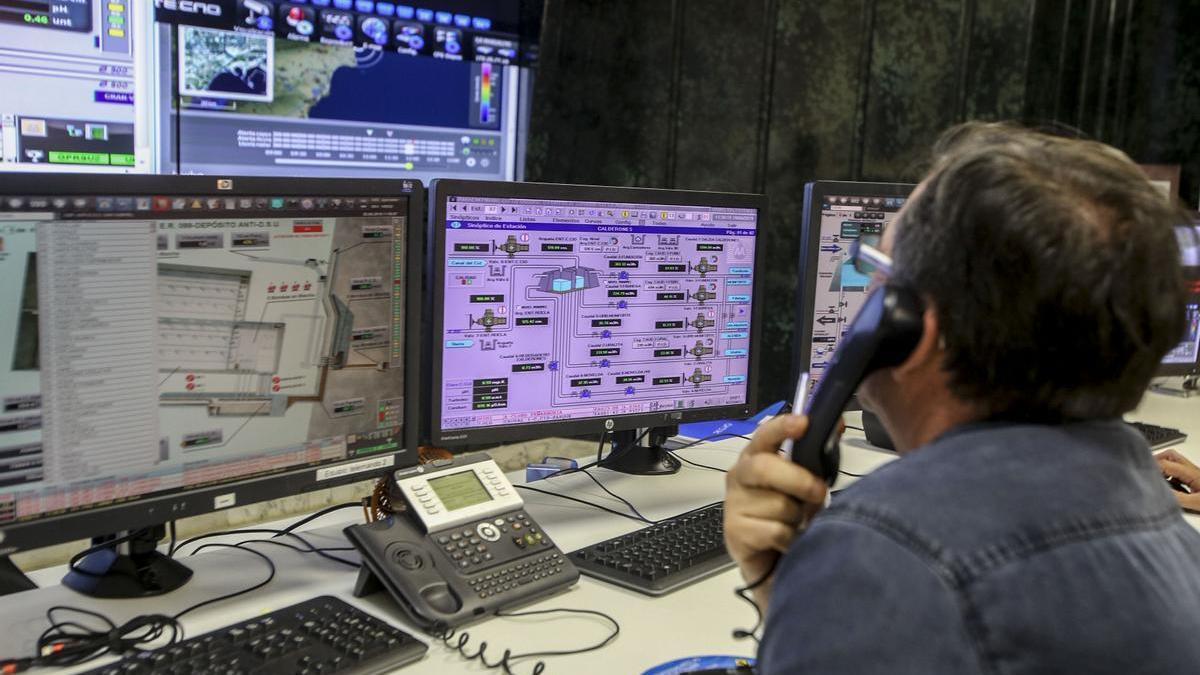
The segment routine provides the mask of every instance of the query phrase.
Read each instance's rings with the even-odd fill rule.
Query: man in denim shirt
[[[782,439],[803,436],[806,419],[782,415],[761,428],[727,476],[726,542],[748,583],[776,570],[754,593],[767,618],[758,664],[764,673],[1176,673],[1200,671],[1200,534],[1186,524],[1144,440],[1119,420],[1138,403],[1161,358],[1182,334],[1184,294],[1173,225],[1182,219],[1125,156],[1102,144],[1062,139],[1004,126],[975,124],[953,129],[935,147],[932,169],[886,234],[881,247],[895,259],[891,279],[920,293],[927,305],[922,339],[904,363],[869,376],[859,396],[880,417],[903,456],[843,491],[825,510],[822,481],[776,454]]]

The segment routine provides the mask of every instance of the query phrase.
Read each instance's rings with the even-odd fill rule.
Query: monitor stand
[[[9,557],[0,557],[0,596],[30,590],[37,588],[36,584],[23,573]]]
[[[681,466],[680,460],[670,454],[663,446],[666,441],[678,433],[678,426],[653,427],[646,433],[647,445],[636,445],[641,435],[635,430],[612,432],[612,450],[608,456],[599,462],[599,466],[611,470],[634,475],[670,475],[678,472]]]
[[[165,525],[160,524],[131,532],[132,536],[128,541],[100,548],[78,561],[62,580],[63,585],[84,595],[100,598],[134,598],[161,595],[181,587],[192,577],[192,570],[183,564],[158,551],[157,544],[165,534]],[[122,536],[114,534],[93,538],[93,546],[101,546]]]

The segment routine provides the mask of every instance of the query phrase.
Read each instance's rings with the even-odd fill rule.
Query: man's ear
[[[942,352],[939,320],[934,306],[926,299],[926,307],[923,314],[923,331],[920,339],[908,358],[895,368],[895,375],[900,377],[925,368],[932,364],[937,365],[942,358]]]

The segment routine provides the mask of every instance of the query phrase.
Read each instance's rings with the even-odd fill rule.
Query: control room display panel
[[[743,404],[747,401],[757,213],[755,209],[461,197],[449,197],[446,207],[440,427],[445,430],[639,414]]]

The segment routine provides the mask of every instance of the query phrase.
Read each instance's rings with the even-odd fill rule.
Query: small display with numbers
[[[92,27],[91,0],[0,0],[0,22],[19,24],[80,32],[90,32]]]

